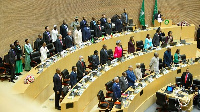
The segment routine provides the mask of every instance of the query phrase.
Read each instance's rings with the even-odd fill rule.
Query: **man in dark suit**
[[[197,31],[197,48],[200,49],[200,24],[199,27]]]
[[[117,21],[116,19],[115,28],[118,33],[122,32],[123,24],[122,25],[121,15],[119,15]]]
[[[83,20],[80,22],[80,26],[81,32],[85,26],[87,22],[86,18],[87,17],[83,16]]]
[[[10,49],[8,53],[9,59],[9,63],[11,66],[11,71],[10,75],[11,73],[11,78],[10,82],[16,83],[12,80],[15,78],[15,61],[17,58],[15,50],[15,48],[14,44],[10,44],[11,49]]]
[[[63,50],[63,46],[62,35],[60,34],[57,35],[58,38],[55,43],[55,49],[56,53],[58,53],[62,51]]]
[[[124,28],[128,25],[129,19],[128,18],[128,14],[126,13],[126,9],[124,9],[124,11],[121,15],[122,20],[123,24],[123,26],[124,32],[126,29]]]
[[[111,19],[109,17],[107,21],[109,22],[105,23],[104,29],[105,29],[106,36],[107,35],[111,35],[112,31],[112,26]]]
[[[136,81],[137,80],[135,74],[134,76],[133,67],[130,65],[128,68],[128,70],[126,72],[129,86],[134,86],[134,84]]]
[[[165,67],[167,67],[171,66],[172,62],[171,53],[171,48],[169,46],[165,52],[164,51],[164,56],[163,63]]]
[[[193,76],[189,71],[189,67],[188,69],[187,67],[186,72],[183,73],[181,77],[182,81],[182,86],[185,86],[185,89],[189,89],[189,87],[192,87],[193,80]]]
[[[55,109],[61,110],[61,107],[59,105],[60,96],[62,89],[62,81],[61,70],[60,69],[56,69],[56,72],[53,78],[54,85],[53,89],[55,93]]]
[[[72,67],[72,71],[70,75],[70,81],[71,87],[72,89],[75,84],[76,86],[77,81],[77,68],[78,67],[74,66]]]
[[[91,36],[90,27],[89,29],[88,24],[85,24],[87,25],[83,28],[82,33],[82,41],[85,42],[89,40],[90,40]]]
[[[93,18],[92,16],[92,21],[90,23],[90,29],[93,30],[95,29],[96,23],[94,16]]]
[[[155,32],[152,42],[152,43],[154,47],[160,46],[159,31],[160,32],[159,30],[156,30],[156,34]]]
[[[43,39],[46,44],[49,44],[51,41],[51,35],[49,29],[49,27],[47,25],[45,28],[45,32],[43,34]]]
[[[105,26],[105,23],[107,23],[107,19],[105,15],[106,14],[102,14],[102,18],[100,19],[101,23],[101,26]]]
[[[113,94],[113,102],[116,102],[120,97],[121,99],[121,91],[119,83],[119,81],[118,77],[115,77],[114,80],[114,82],[112,86]]]
[[[41,34],[39,34],[38,37],[34,43],[34,49],[36,49],[36,51],[39,51],[42,46],[44,42],[44,40],[42,38]]]
[[[71,29],[70,31],[69,29],[68,34],[66,37],[65,41],[66,49],[69,48],[71,48],[73,46],[73,42],[74,40],[72,36]]]
[[[77,73],[78,83],[83,77],[84,76],[86,75],[86,71],[84,70],[86,70],[86,66],[84,61],[83,56],[79,56],[79,60],[76,64],[77,69]]]
[[[126,79],[127,75],[126,72],[123,72],[121,77],[120,78],[120,83],[119,81],[122,92],[125,92],[128,88],[129,87],[127,77]]]
[[[159,20],[157,19],[162,17],[161,12],[162,11],[157,11],[159,12],[155,14],[154,17],[155,20]]]
[[[95,35],[95,37],[99,37],[98,38],[102,36],[102,30],[101,21],[99,20],[98,19],[97,24],[94,31]]]
[[[100,63],[99,62],[99,58],[97,49],[96,51],[95,49],[94,54],[92,57],[92,70],[93,70],[97,69]]]
[[[106,61],[108,61],[108,55],[107,51],[107,47],[104,43],[103,47],[100,52],[100,64],[102,65],[106,64]]]
[[[62,41],[65,42],[65,39],[67,35],[68,29],[68,25],[66,24],[66,20],[63,20],[63,23],[60,27],[60,33],[62,36]],[[67,44],[63,43],[63,49],[66,49],[66,45]]]

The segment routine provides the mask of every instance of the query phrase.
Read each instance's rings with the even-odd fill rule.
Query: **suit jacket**
[[[85,41],[90,40],[91,36],[90,28],[88,27],[84,27],[82,31],[82,41]]]
[[[122,13],[121,16],[122,21],[124,24],[128,24],[129,20],[128,18],[128,14],[126,13]],[[126,19],[126,17],[127,17],[127,18]]]
[[[62,89],[62,82],[60,78],[56,72],[53,78],[54,85],[53,89],[56,93],[56,91],[61,91]]]
[[[65,26],[63,23],[60,27],[60,33],[62,36],[62,38],[64,41],[67,35],[68,24],[67,26],[67,23],[65,28]],[[67,28],[66,30],[66,26]]]
[[[157,12],[154,16],[154,19],[158,20],[158,14]],[[160,19],[162,17],[161,13],[160,15]]]
[[[105,23],[104,30],[105,28],[105,33],[109,35],[111,35],[112,31],[112,23]]]
[[[128,44],[128,53],[134,53],[135,51],[135,41],[134,43],[131,41],[129,41]]]
[[[51,35],[49,38],[50,33],[50,31],[48,36],[47,32],[46,30],[43,34],[43,39],[45,43],[46,41],[46,44],[49,44],[50,42]]]
[[[72,88],[77,82],[77,73],[76,73],[72,71],[70,75],[70,82]]]
[[[80,23],[80,26],[81,30],[84,28],[87,22],[86,20],[82,20]]]
[[[136,76],[135,76],[133,71],[127,70],[126,72],[129,85],[129,86],[133,86],[135,82],[136,78]]]
[[[113,93],[113,99],[116,100],[116,99],[121,97],[121,91],[119,83],[113,83],[112,87]]]
[[[98,68],[99,63],[100,65],[99,60],[99,56],[97,55],[98,56],[94,55],[92,57],[92,68],[93,70]]]
[[[63,49],[62,50],[63,46],[59,39],[57,39],[55,43],[55,49],[56,53],[61,52]]]
[[[192,85],[193,79],[193,75],[190,73],[188,73],[188,75],[186,83],[185,82],[186,72],[184,72],[181,77],[183,87],[184,85],[186,89],[190,86]]]
[[[79,60],[76,64],[77,70],[77,77],[83,77],[83,72],[84,74],[86,69],[85,62],[83,62],[83,67],[82,64]]]
[[[104,24],[107,23],[107,18],[102,18],[100,19],[101,23],[101,27],[102,26],[106,25]]]
[[[73,45],[73,41],[74,41],[73,37],[68,35],[68,37],[67,35],[65,40],[66,48],[71,48]]]
[[[35,48],[38,52],[39,51],[44,42],[44,40],[39,38],[38,37],[34,43],[34,50]]]
[[[128,81],[126,77],[123,76],[120,77],[120,82],[119,83],[120,83],[121,90],[124,92],[125,91],[128,89],[129,85],[128,85]],[[126,80],[125,79],[126,78]],[[126,81],[127,81],[127,82]]]
[[[121,32],[123,27],[122,20],[121,19],[117,19],[115,25],[115,27],[116,31]]]
[[[10,49],[8,53],[9,59],[9,64],[11,65],[15,64],[15,58],[16,54],[14,50],[15,49]]]
[[[160,45],[160,41],[159,36],[157,33],[155,33],[152,41],[154,47],[156,47]]]
[[[108,56],[107,51],[106,51],[102,48],[100,51],[100,62],[102,65],[106,64],[106,61],[108,61]]]
[[[95,30],[96,22],[97,21],[91,21],[90,24],[90,28],[91,30]]]
[[[95,28],[94,33],[95,31],[95,37],[101,37],[102,35],[102,26],[99,27],[101,28],[100,30],[98,25],[96,25]]]
[[[164,55],[163,63],[167,65],[167,66],[171,66],[170,65],[172,61],[171,56],[171,52],[166,51],[165,50]]]

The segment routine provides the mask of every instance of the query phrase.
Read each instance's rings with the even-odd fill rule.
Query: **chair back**
[[[67,69],[64,69],[61,73],[64,79],[65,78],[70,78],[69,75],[69,73]]]
[[[93,55],[89,55],[91,56],[88,56],[88,59],[89,63],[92,63],[92,59]]]
[[[133,23],[133,19],[129,19],[129,25],[131,26],[135,25]]]
[[[182,77],[175,77],[175,81],[177,86],[181,85],[181,81],[182,83],[181,78]]]
[[[181,56],[180,54],[181,60],[186,60],[186,56],[187,55],[183,54]]]
[[[107,54],[110,56],[113,56],[113,52],[112,49],[108,49],[110,50],[107,50]]]
[[[143,49],[144,45],[142,40],[138,41],[136,41],[136,47],[139,48]]]
[[[162,93],[158,92],[156,92],[156,96],[157,100],[156,98],[156,104],[162,106],[164,106],[166,102],[166,95]]]
[[[105,84],[107,92],[108,91],[113,91],[112,88],[113,83],[114,82],[110,81]]]
[[[168,109],[172,111],[178,111],[179,110],[178,107],[179,107],[179,103],[177,99],[173,98],[168,98]]]
[[[48,45],[47,43],[47,48],[50,49],[54,48],[53,47],[53,43],[49,43]]]
[[[40,52],[39,51],[35,51],[30,54],[32,60],[35,56],[36,57],[40,56]]]
[[[104,94],[102,90],[100,90],[97,95],[99,102],[104,102],[105,99]]]

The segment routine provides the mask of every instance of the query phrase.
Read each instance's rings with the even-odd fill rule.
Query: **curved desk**
[[[22,77],[14,86],[13,89],[17,91],[13,94],[20,94],[23,96],[27,96],[33,100],[34,100],[38,101],[42,103],[43,102],[53,94],[53,78],[52,80],[56,68],[60,68],[61,70],[66,69],[67,69],[70,71],[72,66],[75,65],[80,55],[84,56],[85,60],[87,59],[87,56],[93,54],[94,49],[95,50],[99,50],[101,49],[103,44],[106,44],[109,50],[110,49],[114,49],[115,45],[116,47],[115,43],[117,40],[121,40],[124,48],[127,48],[128,45],[127,44],[130,36],[135,36],[135,41],[142,40],[144,41],[147,33],[151,35],[151,38],[156,31],[152,28],[151,29],[147,31],[143,31],[136,33],[131,33],[127,35],[124,35],[100,42],[101,43],[92,44],[91,46],[87,46],[74,52],[75,53],[70,54],[51,65],[47,68],[44,69],[42,73],[38,74],[37,75],[37,70],[33,69]],[[166,35],[169,30],[173,31],[174,38],[175,37],[180,37],[181,32],[181,27],[179,26],[172,26],[170,27],[162,28],[162,31],[164,31]],[[36,77],[35,82],[34,82],[30,84],[25,84],[23,83],[26,76],[30,74],[32,74]],[[184,28],[188,28],[189,34],[194,35],[194,26],[189,26]],[[188,37],[188,33],[186,36],[182,35],[182,37],[186,38],[192,38],[195,36],[189,37]]]
[[[173,85],[175,82],[175,77],[181,77],[182,73],[186,71],[186,68],[189,68],[191,74],[192,72],[193,76],[193,77],[198,76],[199,76],[198,72],[199,74],[200,63],[196,63],[193,65],[191,65],[181,68],[180,67],[181,71],[182,72],[177,74],[177,70],[173,71],[171,71],[168,73],[162,76],[157,79],[156,79],[152,82],[147,84],[142,90],[143,90],[143,94],[141,95],[140,96],[140,91],[138,94],[134,94],[134,98],[133,99],[128,106],[129,107],[122,107],[122,109],[119,109],[113,108],[112,112],[117,112],[115,111],[123,110],[123,112],[143,112],[149,107],[156,102],[156,98],[155,93],[162,88],[168,84],[172,83]]]
[[[162,49],[157,51],[155,50],[149,53],[139,56],[136,57],[126,61],[112,68],[106,72],[105,72],[93,82],[88,82],[89,86],[84,91],[82,95],[74,97],[74,99],[67,99],[69,98],[69,94],[67,94],[61,104],[61,111],[64,112],[69,112],[67,111],[74,112],[81,112],[83,111],[88,112],[95,106],[98,101],[97,96],[98,91],[104,89],[105,87],[105,83],[111,80],[115,77],[119,75],[121,75],[122,72],[127,69],[129,65],[131,65],[135,66],[136,63],[144,63],[148,68],[150,61],[154,54],[154,52],[158,52],[159,53],[159,57],[162,58],[164,53],[167,50],[164,48]],[[177,47],[173,46],[171,50],[172,54],[175,53],[176,49],[180,49],[181,53],[182,54],[186,54],[187,57],[194,57],[196,54],[196,44],[190,44],[192,45],[176,46]],[[68,108],[68,104],[74,105],[73,106],[73,108]]]

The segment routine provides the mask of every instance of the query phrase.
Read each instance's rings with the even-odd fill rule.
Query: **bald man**
[[[61,71],[58,67],[56,70],[56,72],[53,78],[54,85],[53,89],[55,93],[55,109],[61,110],[61,107],[59,105],[59,101],[62,88],[62,82],[61,78],[62,80]]]
[[[71,30],[69,30],[67,34],[68,34],[66,37],[65,42],[66,46],[66,50],[68,48],[70,48],[74,45],[73,44],[74,39],[73,39]]]

